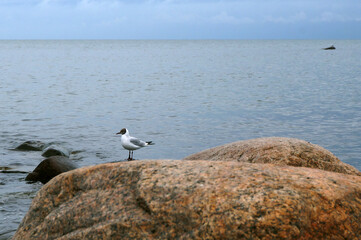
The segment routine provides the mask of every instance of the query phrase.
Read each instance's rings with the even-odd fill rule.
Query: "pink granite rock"
[[[361,234],[361,177],[308,168],[228,161],[206,161],[149,160],[143,161],[112,163],[78,169],[58,175],[41,188],[18,229],[13,239],[181,239],[358,239]]]
[[[341,161],[329,151],[317,145],[301,140],[293,138],[271,137],[269,138],[260,138],[235,142],[205,150],[191,155],[183,159],[186,160],[199,160],[222,161],[231,161],[255,163],[270,163],[278,165],[286,165],[300,167],[318,168],[323,170],[361,176],[361,172],[355,168]]]

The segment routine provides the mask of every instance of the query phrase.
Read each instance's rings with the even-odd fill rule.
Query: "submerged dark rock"
[[[46,146],[46,144],[40,141],[34,141],[30,140],[32,141],[27,141],[21,144],[15,148],[16,150],[27,151],[42,151]]]
[[[42,161],[33,171],[34,172],[29,173],[25,179],[27,181],[35,182],[38,181],[42,182],[44,184],[46,183],[54,177],[62,173],[78,168],[78,166],[74,163],[70,161],[67,157],[61,156],[52,156]]]
[[[44,149],[44,150],[42,154],[43,157],[59,156],[63,156],[68,157],[70,156],[70,151],[60,146],[56,145],[51,145]]]
[[[0,166],[0,173],[29,173],[24,171],[14,169],[10,167],[4,166]]]
[[[13,169],[10,167],[4,166],[0,166],[0,170],[3,171],[7,171]]]
[[[0,173],[5,173],[14,174],[18,174],[18,173],[22,174],[26,173],[25,174],[29,172],[18,170],[0,170]]]

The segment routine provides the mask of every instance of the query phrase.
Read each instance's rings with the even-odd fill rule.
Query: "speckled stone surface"
[[[131,162],[111,163],[77,169],[57,176],[43,186],[34,199],[28,212],[19,227],[13,239],[357,239],[361,234],[361,177],[307,168],[227,161],[144,160]]]
[[[329,151],[317,145],[301,140],[293,138],[273,137],[267,138],[260,138],[235,142],[205,150],[191,155],[183,159],[186,160],[196,160],[225,161],[233,161],[255,163],[270,163],[280,165],[287,165],[291,166],[315,168],[330,171],[361,176],[361,172],[354,167],[341,161]]]

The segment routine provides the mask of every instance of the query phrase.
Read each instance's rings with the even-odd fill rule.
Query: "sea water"
[[[147,141],[154,141],[155,145],[134,152],[135,159],[179,159],[208,148],[235,141],[261,137],[278,136],[299,138],[319,145],[331,151],[343,161],[361,170],[361,41],[309,40],[300,41],[292,40],[252,40],[142,41],[109,40],[104,41],[0,41],[0,170],[9,169],[12,173],[0,172],[0,239],[7,239],[13,235],[29,207],[32,199],[41,187],[41,183],[29,184],[25,182],[26,172],[32,171],[43,159],[40,152],[24,152],[11,150],[26,140],[38,140],[47,143],[54,142],[74,152],[70,158],[81,167],[126,159],[129,153],[121,147],[119,136],[114,135],[122,128],[127,127],[132,135]],[[329,52],[321,49],[334,44],[337,49]]]

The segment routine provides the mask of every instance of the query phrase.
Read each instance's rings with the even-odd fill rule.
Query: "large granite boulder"
[[[29,173],[25,179],[26,181],[35,182],[39,181],[43,183],[44,184],[46,183],[54,177],[62,173],[78,168],[78,166],[67,158],[68,157],[58,156],[52,156],[42,161],[33,171]]]
[[[183,159],[186,160],[199,160],[222,161],[231,161],[255,163],[270,163],[278,165],[286,165],[300,167],[318,168],[323,170],[361,176],[361,172],[355,168],[341,161],[329,151],[317,145],[301,140],[293,138],[275,137],[271,137],[267,138],[260,138],[235,142],[205,150],[191,155]]]
[[[148,160],[143,161],[111,163],[77,169],[57,176],[41,188],[34,199],[28,212],[21,223],[13,239],[357,239],[361,234],[361,177],[308,168],[228,161],[186,161]]]

